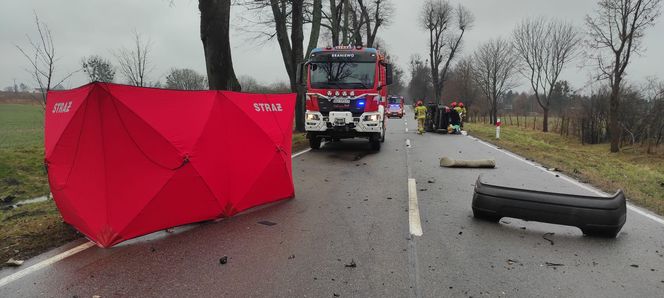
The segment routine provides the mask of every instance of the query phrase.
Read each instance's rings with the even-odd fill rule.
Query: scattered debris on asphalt
[[[549,171],[556,172],[558,171],[558,169],[554,167],[555,168],[548,168]]]
[[[520,263],[519,262],[518,260],[508,259],[507,262],[508,265],[512,265],[516,263]]]
[[[495,168],[496,164],[495,159],[466,160],[456,160],[446,157],[442,157],[440,160],[440,167],[461,168]]]
[[[423,189],[425,188],[419,190],[422,191],[424,191],[422,192],[429,190],[427,189]]]
[[[558,263],[547,262],[544,264],[548,267],[556,267],[565,266],[564,264]]]
[[[635,264],[631,264],[630,266],[634,268],[639,268],[639,265]]]
[[[388,197],[385,199],[389,200],[392,200],[392,197]]]
[[[340,297],[340,295],[336,293],[333,293],[333,296],[336,297]]]
[[[273,226],[277,224],[277,223],[265,220],[266,221],[262,221],[258,222],[259,224],[267,226]]]
[[[357,265],[354,260],[353,258],[349,264],[345,264],[345,267],[348,268],[356,268],[357,266]]]
[[[547,237],[549,237],[555,235],[555,233],[546,233],[541,237],[544,239],[550,242],[551,245],[554,245],[554,241],[551,239]]]
[[[287,258],[290,260],[295,259],[295,255],[294,254],[290,256]]]
[[[526,230],[526,227],[520,227],[521,230]]]
[[[462,235],[464,233],[461,231],[457,233],[459,234],[457,235]]]
[[[24,262],[23,260],[19,260],[12,258],[11,258],[5,263],[9,266],[16,267],[21,266]]]
[[[430,185],[431,184],[435,183],[435,180],[429,180],[427,181]]]
[[[219,261],[220,264],[223,265],[227,264],[228,260],[228,257],[226,256],[224,256],[220,258]]]
[[[150,250],[152,252],[156,252],[156,249],[153,247],[151,247]]]

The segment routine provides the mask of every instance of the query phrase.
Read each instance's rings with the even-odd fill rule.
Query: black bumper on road
[[[626,200],[624,194],[621,190],[611,197],[586,196],[545,192],[491,185],[483,183],[480,176],[476,183],[472,206],[474,217],[497,222],[501,217],[511,217],[526,220],[573,226],[580,228],[584,234],[605,237],[615,237],[621,229],[626,220]]]

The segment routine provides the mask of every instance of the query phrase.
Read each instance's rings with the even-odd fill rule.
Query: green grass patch
[[[0,104],[0,149],[23,147],[43,146],[44,123],[43,118],[44,114],[41,106],[33,105],[9,104]]]
[[[554,133],[544,133],[540,131],[509,126],[501,128],[501,140],[495,140],[495,127],[491,125],[478,123],[468,123],[466,127],[471,135],[492,143],[525,157],[536,161],[548,167],[555,168],[584,182],[594,185],[607,192],[611,193],[619,189],[623,189],[630,200],[659,214],[664,214],[664,156],[647,154],[638,150],[625,151],[618,153],[610,153],[608,144],[592,145],[583,145],[575,139],[566,138]]]
[[[24,260],[61,245],[80,237],[82,236],[70,226],[64,223],[53,201],[49,201],[22,206],[18,208],[7,211],[0,211],[0,268],[6,266],[5,262],[10,258]]]

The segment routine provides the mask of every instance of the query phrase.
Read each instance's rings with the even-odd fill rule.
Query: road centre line
[[[82,244],[71,249],[49,258],[44,260],[24,269],[19,271],[0,279],[0,288],[6,285],[19,279],[42,269],[66,258],[74,255],[85,250],[95,246],[95,243],[89,241]],[[312,150],[311,149],[307,149],[291,155],[291,158],[295,158]]]
[[[409,178],[408,181],[409,209],[409,230],[411,235],[416,236],[422,236],[423,232],[422,229],[420,216],[417,195],[417,187],[416,180],[412,178]]]
[[[549,171],[542,166],[528,160],[520,156],[508,151],[500,149],[492,144],[486,142],[474,137],[470,136],[469,137],[483,144],[507,155],[513,158],[530,165],[544,172],[554,176],[557,175],[561,178],[566,181],[596,194],[600,196],[608,196],[610,195],[595,188],[582,183],[572,178],[560,173]],[[654,214],[649,211],[643,209],[628,202],[627,204],[627,208],[635,212],[660,224],[664,225],[664,219]]]

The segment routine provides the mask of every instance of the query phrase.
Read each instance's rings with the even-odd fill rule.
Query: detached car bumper
[[[481,181],[481,176],[476,183],[472,205],[473,212],[476,218],[498,221],[501,217],[511,217],[531,221],[535,221],[572,226],[578,227],[585,234],[606,237],[615,237],[626,222],[626,200],[624,193],[620,190],[610,197],[588,196],[554,193],[512,188],[487,184]]]

